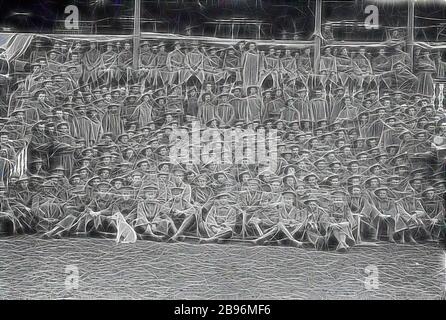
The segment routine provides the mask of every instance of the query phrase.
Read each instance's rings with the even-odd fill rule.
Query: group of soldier
[[[426,51],[416,49],[413,58],[403,51],[404,45],[400,42],[381,48],[373,58],[364,47],[353,55],[345,48],[324,48],[318,68],[314,68],[311,50],[273,46],[260,51],[255,42],[244,42],[228,47],[216,47],[196,42],[142,42],[139,55],[139,67],[135,70],[131,45],[127,42],[87,43],[57,40],[50,43],[36,39],[29,53],[30,71],[10,88],[8,109],[0,127],[0,227],[13,233],[34,232],[50,237],[74,235],[108,235],[116,232],[116,212],[120,213],[141,238],[156,241],[180,241],[188,237],[207,243],[236,239],[254,244],[274,243],[344,250],[364,240],[412,241],[438,240],[444,229],[444,196],[445,188],[442,148],[446,143],[446,114],[442,107],[433,104],[435,65]],[[248,135],[275,133],[274,150],[267,148],[268,157],[276,159],[274,168],[255,158],[250,162],[246,154],[253,148],[248,139],[243,141],[241,161],[173,161],[170,153],[178,128],[192,134],[193,123],[199,123],[201,132],[207,128],[222,132],[233,127]],[[199,143],[198,149],[209,148],[209,142]]]

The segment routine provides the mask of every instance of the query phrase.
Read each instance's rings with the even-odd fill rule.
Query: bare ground
[[[136,244],[116,244],[111,240],[104,239],[78,238],[45,240],[32,236],[23,236],[16,238],[0,238],[0,299],[441,299],[444,295],[446,277],[444,252],[438,245],[406,245],[384,244],[377,247],[355,247],[350,252],[342,254],[287,247],[253,247],[236,244],[199,245],[184,243],[157,243],[139,240]],[[79,269],[79,280],[77,289],[72,287],[75,282],[66,282],[67,276],[76,273],[65,273],[68,265],[68,270]],[[368,282],[366,268],[373,270],[376,265],[378,272],[378,282]]]

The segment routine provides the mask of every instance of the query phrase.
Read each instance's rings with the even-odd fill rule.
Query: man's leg
[[[272,227],[264,233],[258,238],[254,240],[252,240],[253,243],[257,245],[262,245],[267,241],[271,240],[277,233],[279,230],[279,229],[278,225],[276,225]]]
[[[214,242],[225,239],[225,240],[231,238],[233,233],[232,230],[225,230],[221,232],[220,232],[209,238],[204,238],[200,239],[199,243],[209,243]]]
[[[303,243],[295,239],[294,238],[292,234],[289,231],[286,226],[281,223],[279,223],[278,226],[279,230],[283,232],[285,236],[290,242],[292,246],[300,247],[304,244]]]
[[[406,235],[409,240],[409,243],[413,244],[417,244],[416,240],[413,237],[413,231],[417,229],[408,229],[404,231],[403,230],[402,235],[403,240]]]
[[[197,218],[196,213],[194,213],[185,218],[181,225],[177,231],[171,238],[170,240],[175,241],[180,240],[184,240],[184,236],[183,233],[190,228],[197,222]]]
[[[163,237],[155,234],[153,231],[151,226],[149,225],[151,224],[148,224],[144,226],[139,226],[135,227],[135,231],[139,234],[145,237],[143,238],[146,239],[154,241],[162,241],[163,239]]]

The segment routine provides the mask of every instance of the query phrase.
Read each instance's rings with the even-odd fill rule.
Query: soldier
[[[185,54],[181,50],[181,43],[178,41],[174,41],[174,50],[167,54],[166,66],[170,73],[169,85],[175,85],[183,83],[184,66]]]
[[[332,237],[337,243],[336,251],[345,251],[351,246],[355,244],[355,238],[353,237],[352,230],[357,227],[357,223],[353,216],[349,206],[346,201],[344,192],[340,190],[336,190],[331,193],[333,203],[327,207],[327,211],[329,215],[327,219],[327,231],[326,238],[327,244]]]
[[[176,233],[177,229],[172,219],[168,215],[168,208],[162,204],[162,202],[157,199],[158,193],[158,188],[153,185],[149,185],[142,188],[144,202],[138,202],[136,210],[136,215],[135,220],[131,222],[131,224],[137,232],[146,238],[155,241],[161,241],[167,237]]]
[[[129,42],[125,42],[124,46],[124,50],[117,55],[117,60],[116,79],[118,83],[119,84],[124,83],[128,83],[132,80],[133,80],[134,73],[132,69],[131,70],[131,65],[133,61],[133,55],[131,50],[131,46]]]
[[[106,51],[101,54],[101,69],[99,73],[99,77],[101,77],[105,83],[106,86],[110,87],[116,79],[117,67],[117,61],[118,55],[113,49],[113,43],[109,42],[106,45]]]
[[[199,50],[198,42],[194,41],[191,44],[191,50],[186,53],[185,60],[185,64],[184,77],[183,81],[187,83],[191,77],[196,78],[200,83],[204,83],[204,75],[203,68],[204,58],[203,54]]]
[[[215,197],[213,204],[205,218],[204,223],[204,227],[206,238],[200,238],[200,243],[220,242],[223,240],[229,239],[233,236],[237,219],[237,210],[235,206],[229,203],[230,195],[227,193],[221,193]]]
[[[96,48],[96,44],[93,40],[90,43],[90,49],[85,54],[83,58],[83,64],[84,68],[83,75],[83,83],[92,83],[96,86],[98,82],[99,69],[101,64],[101,55],[100,51]]]

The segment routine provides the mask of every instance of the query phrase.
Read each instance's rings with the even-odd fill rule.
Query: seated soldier
[[[328,216],[326,220],[327,224],[327,236],[326,238],[327,242],[334,239],[337,243],[336,251],[346,251],[349,247],[348,241],[352,246],[356,243],[351,230],[356,227],[357,223],[353,216],[349,207],[345,200],[345,192],[337,190],[331,193],[333,203],[329,205],[327,210]]]
[[[373,203],[372,209],[374,212],[373,214],[376,220],[376,236],[379,237],[380,228],[383,224],[386,229],[386,233],[388,240],[392,242],[396,242],[394,238],[396,235],[400,235],[400,239],[404,240],[404,231],[407,230],[407,226],[402,218],[400,213],[394,200],[389,197],[388,188],[386,187],[381,187],[374,190],[374,195],[372,199]]]
[[[295,193],[290,191],[286,191],[282,193],[282,200],[283,204],[280,208],[280,220],[279,224],[281,224],[285,227],[280,230],[284,233],[288,241],[289,241],[294,245],[299,247],[304,244],[300,241],[295,240],[296,237],[302,240],[304,235],[304,232],[308,218],[305,214],[303,210],[299,210],[297,206],[297,198]]]
[[[144,238],[155,241],[159,241],[163,240],[164,236],[174,235],[177,231],[177,230],[173,221],[167,214],[168,210],[158,199],[158,186],[151,185],[143,187],[143,194],[144,200],[139,202],[136,209],[132,215],[130,223],[134,228],[136,232]]]
[[[303,202],[306,207],[303,210],[302,215],[308,217],[306,226],[304,232],[303,236],[305,236],[308,241],[314,245],[316,249],[321,249],[326,243],[326,237],[327,231],[326,224],[326,220],[328,216],[327,212],[323,209],[319,200],[312,196],[309,197],[303,201]]]
[[[213,205],[210,209],[208,213],[204,222],[204,227],[207,237],[208,238],[201,238],[199,243],[221,242],[222,240],[231,238],[233,236],[234,230],[236,224],[237,216],[237,210],[234,205],[229,203],[230,195],[227,193],[221,193],[215,197]]]
[[[409,194],[396,201],[397,207],[401,213],[401,217],[407,226],[407,230],[405,230],[401,236],[401,242],[404,243],[405,241],[405,237],[408,237],[410,243],[415,244],[417,243],[413,236],[413,235],[424,231],[424,227],[423,223],[420,218],[425,215],[425,211],[421,204],[420,199],[415,197],[411,194]]]
[[[354,185],[348,188],[350,195],[348,199],[348,204],[353,216],[358,221],[358,225],[353,230],[353,235],[355,236],[358,243],[362,240],[362,236],[369,237],[370,235],[372,240],[378,240],[374,236],[376,233],[376,227],[373,222],[372,212],[371,207],[367,198],[363,193],[360,186]]]
[[[184,197],[184,187],[170,187],[171,194],[171,198],[166,202],[167,210],[167,216],[171,218],[174,222],[176,227],[178,227],[177,231],[169,240],[174,242],[180,240],[184,240],[185,238],[184,233],[188,231],[193,231],[194,235],[199,237],[198,230],[198,223],[197,225],[199,211],[188,201]]]
[[[249,241],[253,244],[262,245],[268,241],[270,241],[277,237],[279,233],[284,234],[286,238],[292,246],[298,247],[302,247],[302,242],[296,240],[287,228],[291,228],[295,229],[299,224],[297,212],[292,210],[295,202],[295,196],[293,192],[293,198],[288,194],[291,192],[287,192],[285,196],[285,204],[276,210],[272,210],[272,208],[264,209],[266,210],[260,209],[251,217],[247,223],[248,226],[253,226],[257,233],[257,238]],[[298,209],[294,207],[294,209]]]
[[[444,209],[443,200],[440,196],[435,194],[435,190],[434,187],[427,187],[422,194],[421,204],[422,204],[425,214],[419,217],[424,225],[424,231],[426,232],[427,240],[438,240],[442,230],[442,226],[444,229]]]
[[[116,232],[116,224],[112,217],[113,213],[112,211],[113,199],[109,191],[111,187],[109,183],[105,182],[99,182],[97,185],[97,191],[93,192],[90,203],[86,207],[84,211],[80,214],[79,218],[74,225],[76,232],[84,234],[109,232],[113,233]]]

